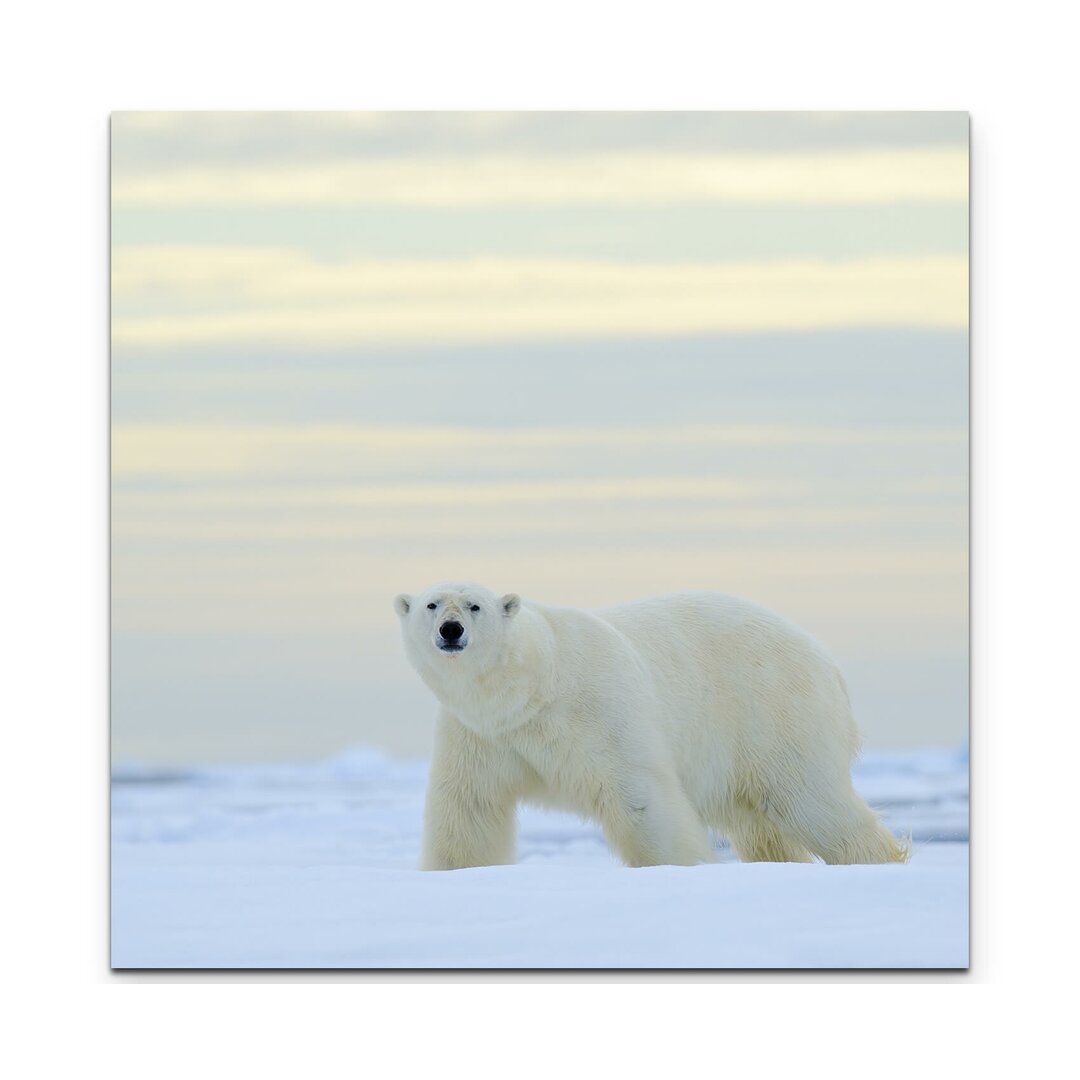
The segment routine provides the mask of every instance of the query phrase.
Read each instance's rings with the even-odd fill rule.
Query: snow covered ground
[[[121,765],[114,769],[112,813],[112,964],[118,968],[959,968],[968,966],[968,761],[964,751],[866,753],[855,769],[856,786],[894,830],[914,836],[914,856],[905,867],[738,863],[724,846],[716,865],[625,869],[611,858],[596,827],[564,815],[525,809],[520,818],[519,865],[434,873],[415,871],[426,764],[395,761],[367,748],[357,748],[328,761],[311,764],[224,766],[177,770]]]

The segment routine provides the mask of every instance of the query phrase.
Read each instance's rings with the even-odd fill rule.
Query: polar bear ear
[[[521,600],[518,594],[511,593],[503,596],[500,601],[500,605],[505,616],[512,618],[519,611],[521,604]]]
[[[412,597],[407,594],[400,594],[395,597],[394,604],[397,613],[401,618],[408,614],[412,601]]]

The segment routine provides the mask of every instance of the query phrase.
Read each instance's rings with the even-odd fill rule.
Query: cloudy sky
[[[796,620],[826,643],[843,665],[869,745],[956,744],[967,731],[967,115],[952,113],[115,114],[112,123],[113,735],[116,757],[163,761],[315,757],[361,741],[413,756],[427,754],[433,707],[402,659],[391,597],[443,578],[471,578],[542,600],[592,606],[680,588],[718,589],[757,599]]]

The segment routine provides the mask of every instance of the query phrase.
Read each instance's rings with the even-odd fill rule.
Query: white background
[[[1076,187],[1074,37],[1065,4],[1032,2],[1018,9],[970,4],[761,3],[735,11],[721,4],[407,4],[375,9],[357,3],[280,6],[191,2],[177,6],[119,3],[18,8],[6,18],[3,93],[7,123],[3,172],[4,472],[8,492],[3,564],[6,887],[5,972],[16,990],[6,1012],[5,1059],[21,1058],[14,1075],[55,1075],[95,1066],[117,1076],[410,1074],[422,1070],[530,1075],[556,1068],[565,1073],[808,1072],[941,1075],[985,1065],[1056,1073],[1069,1059],[1065,1011],[1076,954],[1072,874],[1074,851],[1076,525]],[[973,970],[968,976],[869,974],[262,976],[111,976],[107,968],[107,116],[111,109],[238,108],[943,108],[972,110],[974,535]]]

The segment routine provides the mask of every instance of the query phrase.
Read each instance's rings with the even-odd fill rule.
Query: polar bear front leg
[[[609,845],[628,867],[660,865],[691,865],[715,861],[716,857],[709,842],[707,829],[687,799],[674,774],[642,772],[628,777],[613,788],[602,790],[597,801],[597,813]]]
[[[515,861],[517,801],[519,786],[514,763],[506,752],[476,735],[451,717],[443,716],[439,721],[425,805],[422,849],[420,870],[444,870],[478,866],[510,864]]]

